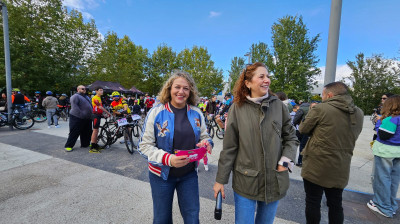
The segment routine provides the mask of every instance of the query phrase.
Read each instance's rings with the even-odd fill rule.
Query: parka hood
[[[354,102],[351,96],[349,95],[337,95],[333,97],[328,99],[322,103],[326,103],[344,112],[350,114],[350,116],[353,126],[355,123],[355,107]]]

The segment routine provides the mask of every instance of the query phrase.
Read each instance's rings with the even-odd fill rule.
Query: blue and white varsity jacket
[[[149,166],[149,171],[156,175],[161,177],[167,181],[171,165],[171,155],[174,154],[173,144],[174,128],[174,114],[170,107],[169,103],[165,104],[157,104],[150,110],[145,120],[143,131],[139,144],[138,150],[140,154],[148,160]],[[194,131],[195,137],[195,141],[199,142],[206,138],[213,147],[213,142],[206,130],[206,126],[203,114],[199,108],[193,106],[187,105],[187,113],[189,121]]]

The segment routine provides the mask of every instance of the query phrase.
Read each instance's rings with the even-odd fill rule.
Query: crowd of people
[[[219,101],[216,96],[200,97],[195,83],[191,75],[183,71],[175,71],[164,84],[157,97],[151,97],[147,94],[138,98],[131,96],[125,97],[115,90],[108,98],[101,87],[96,87],[92,97],[86,94],[87,89],[81,85],[77,87],[77,91],[69,100],[65,98],[71,104],[68,139],[65,145],[65,151],[72,151],[79,136],[82,149],[90,147],[89,152],[95,153],[101,150],[97,142],[98,129],[102,118],[111,116],[120,117],[133,113],[146,115],[138,148],[138,152],[147,160],[153,206],[153,223],[172,223],[172,209],[174,194],[176,190],[181,214],[185,223],[199,223],[200,202],[197,170],[202,158],[208,171],[207,154],[211,154],[214,144],[207,131],[206,122],[214,119],[224,133],[223,147],[219,157],[217,174],[213,188],[215,198],[220,192],[225,199],[226,185],[232,175],[232,186],[234,193],[235,223],[273,223],[281,199],[285,197],[289,187],[289,174],[295,165],[301,168],[305,195],[305,216],[308,224],[321,223],[321,201],[324,193],[327,200],[329,223],[344,223],[344,216],[342,202],[342,194],[349,181],[350,165],[356,141],[362,130],[364,118],[364,112],[354,104],[347,85],[341,82],[334,82],[324,86],[321,102],[294,102],[289,100],[284,92],[273,93],[270,88],[271,82],[268,69],[263,63],[257,62],[247,66],[241,73],[235,85],[233,94],[225,94],[224,99]],[[376,110],[376,134],[373,138],[372,150],[374,155],[374,166],[372,174],[374,197],[366,204],[371,210],[385,217],[393,217],[398,207],[396,199],[400,178],[400,96],[387,93],[382,96],[381,106]],[[45,108],[48,116],[52,116],[60,98],[54,97],[52,92],[48,91],[44,99],[40,99],[40,92],[36,92],[33,100]],[[192,150],[197,153],[202,149],[206,149],[205,155],[193,160],[192,156],[175,154],[179,151]],[[13,102],[18,105],[30,100],[18,92],[13,95]],[[56,118],[53,123],[58,126]]]

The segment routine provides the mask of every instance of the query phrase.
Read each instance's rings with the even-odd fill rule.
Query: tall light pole
[[[11,67],[10,58],[9,43],[9,39],[8,18],[8,13],[7,9],[6,4],[1,1],[0,2],[0,6],[2,10],[3,23],[4,41],[5,60],[6,78],[7,103],[8,117],[8,121],[11,121],[11,109],[12,105],[11,96],[11,90],[12,86],[11,81]],[[12,129],[12,125],[10,125],[10,129]]]
[[[339,39],[340,26],[341,14],[342,4],[342,0],[331,0],[331,8],[330,17],[329,30],[328,45],[327,52],[326,65],[324,81],[324,85],[328,84],[335,81],[335,76],[337,64],[338,45]]]
[[[251,64],[251,52],[247,52],[244,56],[248,57],[248,64]]]

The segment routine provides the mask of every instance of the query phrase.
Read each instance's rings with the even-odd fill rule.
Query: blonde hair
[[[171,97],[171,88],[174,81],[178,78],[183,78],[189,83],[190,87],[190,92],[189,96],[187,100],[187,104],[194,105],[196,106],[199,100],[197,87],[196,86],[194,81],[190,74],[184,71],[178,70],[174,70],[176,71],[172,72],[169,78],[164,84],[161,90],[158,95],[158,100],[159,98],[160,103],[164,104],[170,102],[172,98]]]

